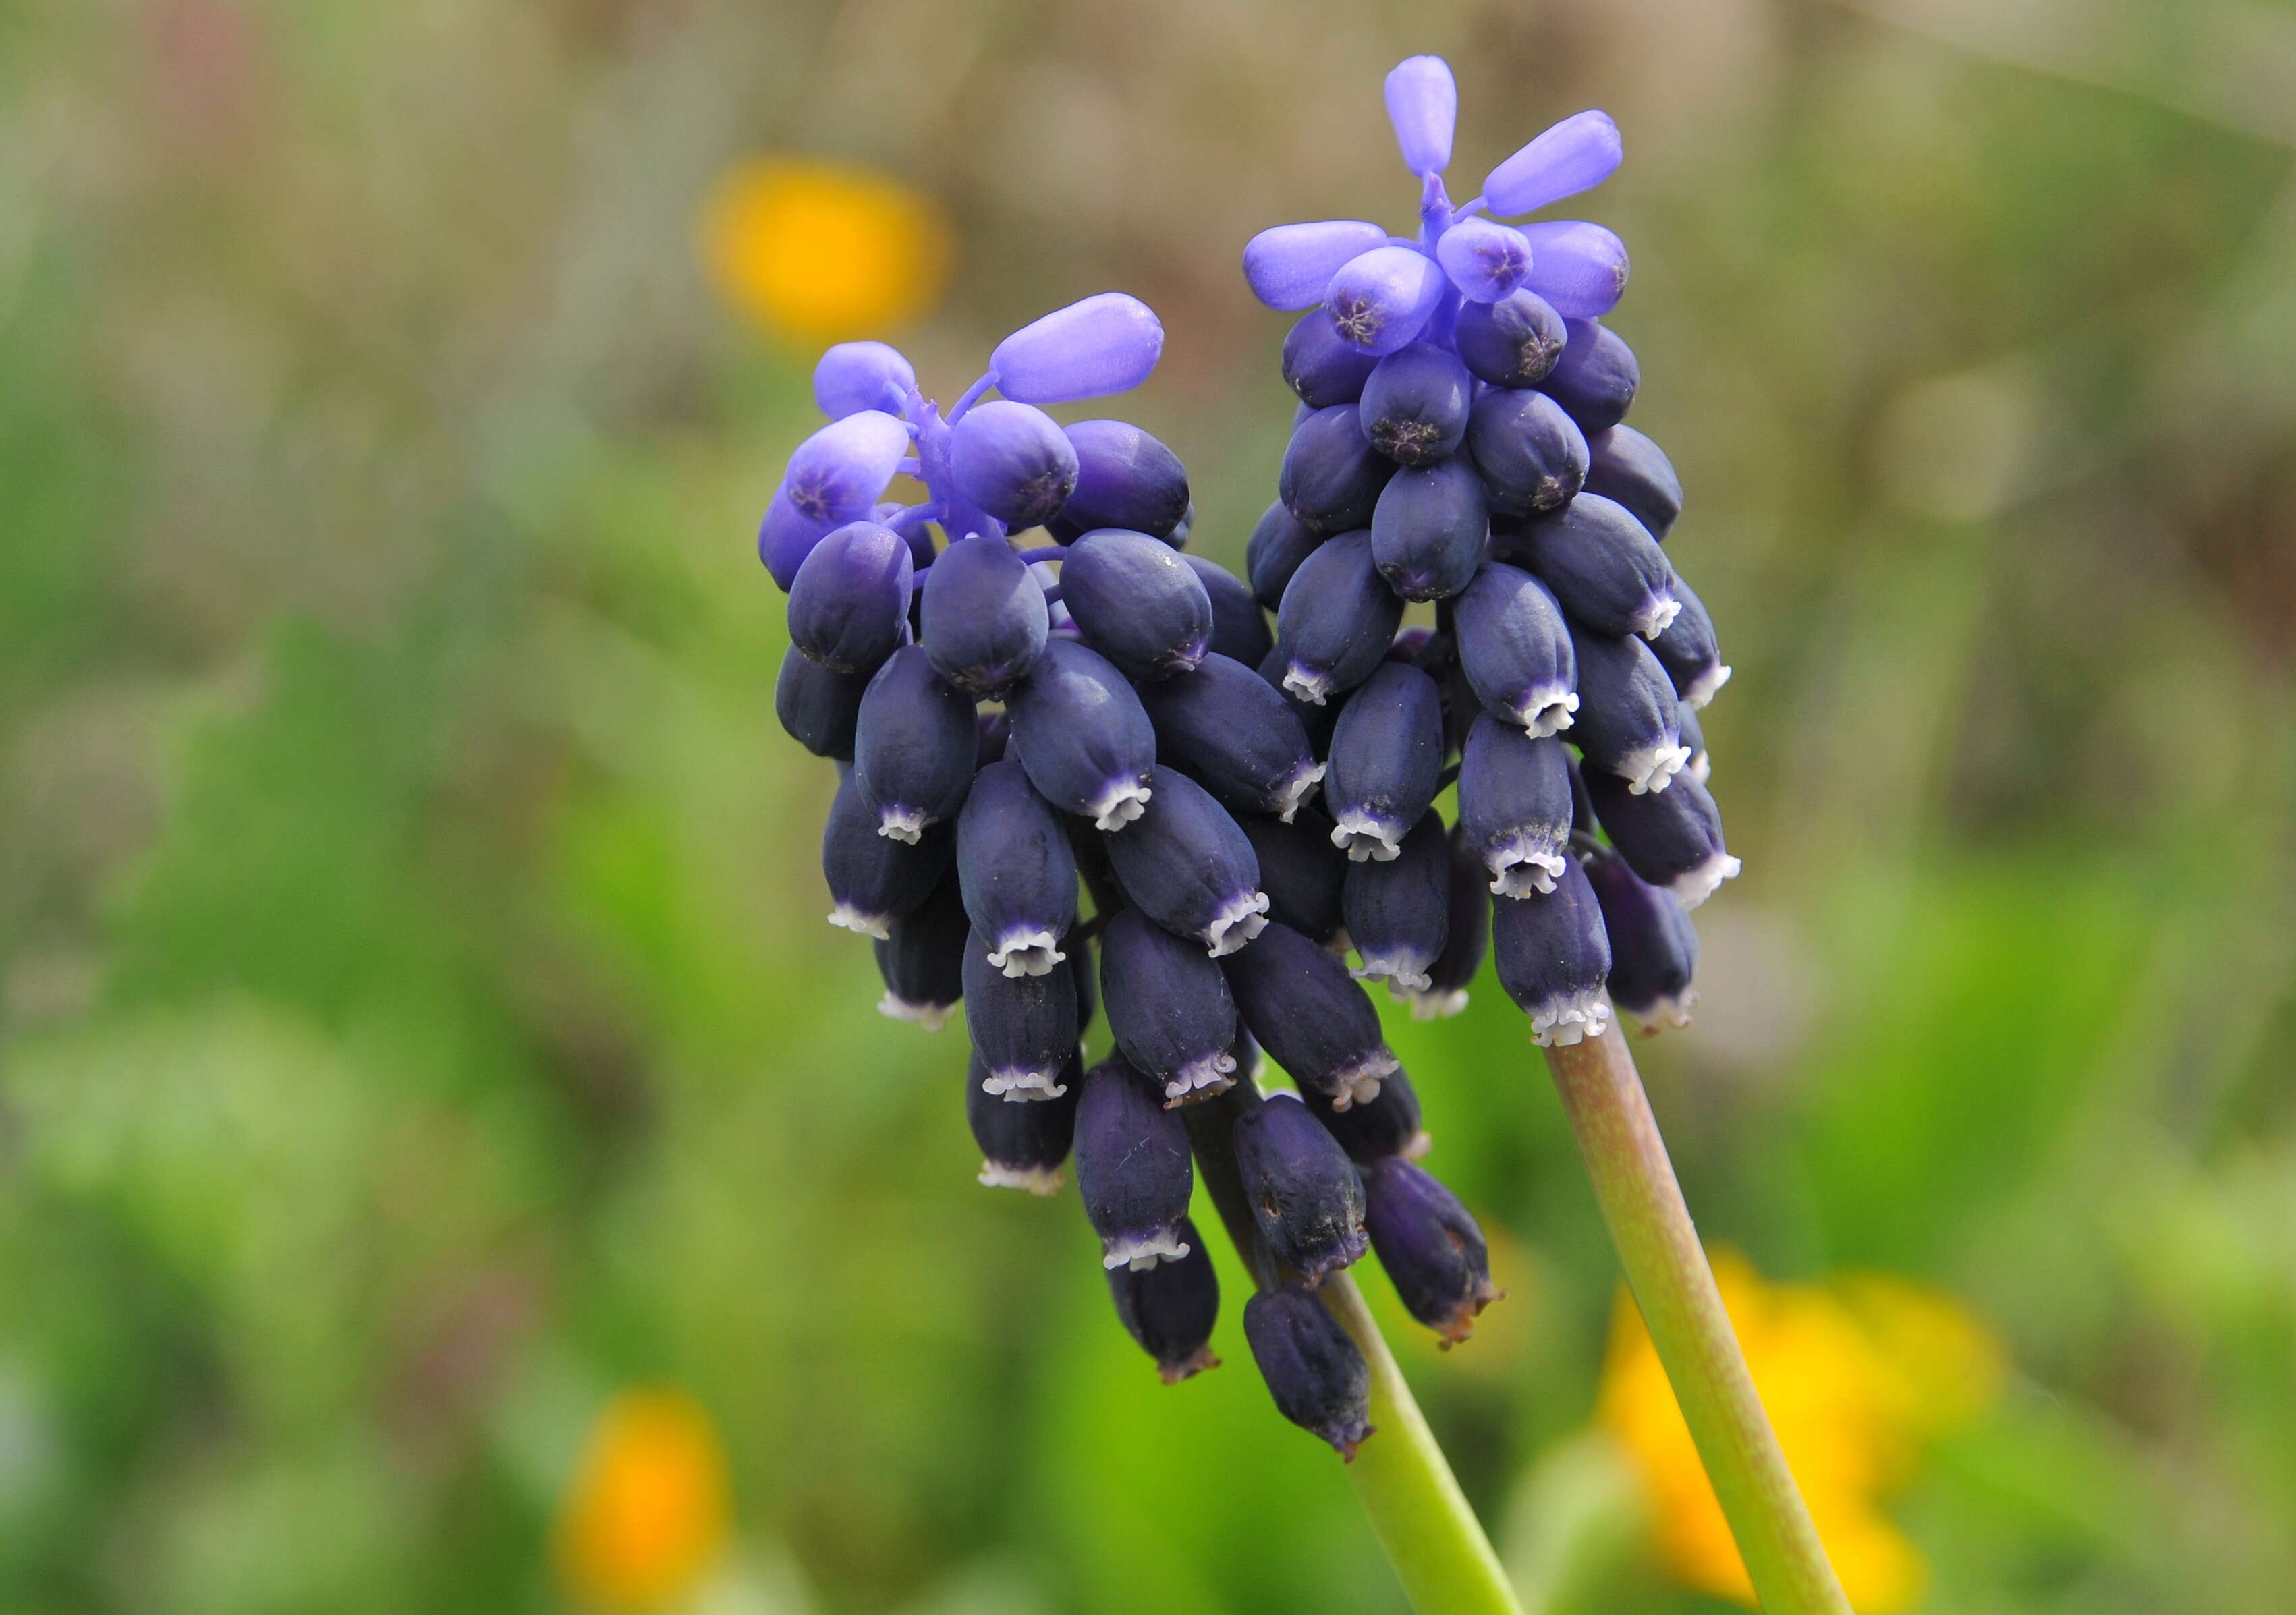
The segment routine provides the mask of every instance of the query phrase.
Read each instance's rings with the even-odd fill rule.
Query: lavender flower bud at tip
[[[1244,275],[1254,295],[1268,307],[1282,310],[1309,309],[1324,301],[1328,285],[1341,266],[1365,252],[1386,244],[1388,233],[1378,225],[1363,221],[1335,220],[1281,225],[1259,233],[1245,246],[1242,259]]]
[[[1439,266],[1414,247],[1381,244],[1345,262],[1332,275],[1323,297],[1340,337],[1362,351],[1384,355],[1403,348],[1419,335],[1441,298],[1447,280]]]
[[[1006,337],[991,354],[990,365],[998,390],[1009,400],[1037,405],[1069,402],[1129,390],[1148,378],[1160,356],[1164,332],[1153,311],[1135,297],[1109,291],[1086,299],[1046,316]]]
[[[914,370],[904,355],[882,341],[865,340],[836,343],[824,351],[813,372],[813,394],[817,406],[834,421],[868,409],[899,414],[915,381]]]
[[[1439,174],[1450,162],[1457,106],[1457,89],[1450,68],[1439,56],[1420,55],[1407,59],[1389,72],[1384,82],[1385,106],[1406,169],[1421,177]]]
[[[1590,109],[1550,127],[1494,168],[1484,182],[1483,193],[1494,215],[1507,217],[1529,213],[1600,184],[1616,170],[1623,156],[1619,129],[1606,112]]]
[[[873,519],[877,504],[910,447],[910,430],[900,419],[882,410],[867,408],[833,422],[808,438],[791,455],[783,483],[790,504],[800,515],[827,527]]]
[[[1466,299],[1476,304],[1493,304],[1516,291],[1531,274],[1535,258],[1530,242],[1521,231],[1479,217],[1456,222],[1436,242],[1436,257],[1447,276]]]

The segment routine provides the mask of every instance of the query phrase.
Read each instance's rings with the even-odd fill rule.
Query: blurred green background
[[[1329,1454],[1273,1414],[1227,1307],[1220,1371],[1167,1391],[1113,1320],[1076,1209],[974,1186],[956,1039],[880,1019],[866,946],[825,926],[814,844],[833,780],[773,722],[781,602],[752,553],[754,520],[811,414],[808,352],[730,314],[697,267],[695,210],[726,166],[760,151],[865,161],[940,198],[956,225],[947,297],[899,340],[946,398],[1007,328],[1110,286],[1146,297],[1170,332],[1158,377],[1120,405],[1189,462],[1201,552],[1234,565],[1272,483],[1292,406],[1275,367],[1285,320],[1251,304],[1234,266],[1250,232],[1302,217],[1410,217],[1377,92],[1395,59],[1433,49],[1459,69],[1467,178],[1557,117],[1599,103],[1626,129],[1628,165],[1582,208],[1627,237],[1637,272],[1614,321],[1644,360],[1636,422],[1669,447],[1691,495],[1672,551],[1714,611],[1737,678],[1706,716],[1742,877],[1706,907],[1699,1021],[1639,1047],[1702,1228],[1781,1279],[1875,1268],[1948,1289],[1988,1324],[2015,1366],[1993,1411],[1939,1443],[1892,1511],[1930,1562],[1936,1611],[2284,1611],[2296,1578],[2296,9],[2224,0],[1752,0],[949,5],[925,0],[0,0],[0,1611],[535,1611],[563,1607],[552,1525],[603,1398],[633,1382],[682,1385],[709,1411],[730,1462],[740,1547],[698,1601],[766,1611],[1396,1612],[1402,1604]],[[1477,1506],[1519,1555],[1570,1531],[1571,1442],[1594,1407],[1616,1270],[1522,1021],[1488,982],[1457,1021],[1390,1029],[1423,1092],[1439,1170],[1491,1227],[1509,1297],[1459,1352],[1398,1346]],[[1548,1608],[1706,1611],[1629,1544]]]

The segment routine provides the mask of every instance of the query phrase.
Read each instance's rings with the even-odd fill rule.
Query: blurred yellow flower
[[[771,332],[811,342],[881,335],[929,308],[940,294],[947,271],[952,237],[947,217],[936,200],[889,176],[868,168],[810,159],[771,156],[742,162],[721,178],[705,203],[700,218],[699,242],[703,262],[717,290],[734,309]]]
[[[1882,1510],[1881,1500],[1911,1482],[1923,1440],[1980,1414],[1997,1397],[2005,1372],[2005,1354],[1982,1325],[1948,1295],[1886,1275],[1849,1275],[1828,1285],[1768,1284],[1742,1257],[1726,1250],[1712,1254],[1716,1278],[1773,1424],[1852,1606],[1862,1615],[1893,1615],[1915,1604],[1927,1586],[1927,1567],[1915,1545]],[[1655,1505],[1662,1549],[1672,1574],[1693,1588],[1753,1605],[1751,1584],[1639,1314],[1623,1290],[1616,1308],[1597,1415],[1633,1455]]]
[[[701,1404],[684,1391],[634,1388],[616,1395],[601,1414],[562,1504],[556,1539],[559,1570],[569,1592],[581,1603],[614,1611],[664,1609],[692,1591],[723,1554],[729,1536],[728,1483],[725,1456],[714,1427]]]

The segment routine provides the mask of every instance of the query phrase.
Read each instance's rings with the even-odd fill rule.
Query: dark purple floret
[[[1574,627],[1572,640],[1578,664],[1580,703],[1570,737],[1581,750],[1583,767],[1624,779],[1634,794],[1665,791],[1690,758],[1678,738],[1678,702],[1666,672],[1648,644],[1638,637],[1605,635]]]
[[[1693,711],[1704,708],[1732,675],[1730,667],[1722,662],[1713,623],[1702,601],[1677,573],[1672,581],[1671,593],[1681,609],[1651,644],[1684,707]]]
[[[1078,1021],[1080,1038],[1088,1033],[1099,1007],[1098,971],[1093,947],[1089,942],[1071,937],[1067,942],[1067,966],[1074,981],[1078,1009]]]
[[[813,549],[796,574],[787,610],[791,643],[810,660],[836,672],[872,674],[906,638],[914,565],[907,542],[897,532],[872,522],[856,522],[832,531]]]
[[[1259,934],[1270,901],[1259,887],[1258,863],[1250,842],[1227,811],[1201,786],[1171,768],[1159,766],[1152,771],[1151,797],[1139,821],[1106,840],[1111,869],[1128,898],[1151,920],[1180,936],[1196,939],[1214,958],[1235,952]]]
[[[1602,225],[1581,220],[1533,222],[1521,227],[1535,259],[1526,283],[1568,319],[1590,321],[1609,313],[1620,299],[1629,278],[1630,261],[1621,241]]]
[[[1633,795],[1623,780],[1589,769],[1583,775],[1591,802],[1613,846],[1644,881],[1670,889],[1685,909],[1693,909],[1724,881],[1740,873],[1740,861],[1726,851],[1719,813],[1710,795],[1694,777],[1679,775],[1667,791]]]
[[[1188,480],[1179,459],[1160,440],[1129,423],[1112,420],[1091,420],[1070,424],[1065,432],[1078,455],[1077,489],[1047,527],[1058,542],[1068,543],[1086,532],[1103,528],[1124,529],[1168,539],[1186,516],[1191,504]]]
[[[1074,1142],[1075,1170],[1087,1217],[1103,1245],[1103,1267],[1144,1269],[1185,1258],[1198,1242],[1188,1234],[1187,1212],[1194,1179],[1185,1126],[1178,1111],[1165,1109],[1156,1086],[1119,1055],[1112,1055],[1086,1074]]]
[[[1429,341],[1415,342],[1382,358],[1363,388],[1359,404],[1359,424],[1367,442],[1386,457],[1407,466],[1428,466],[1447,458],[1459,446],[1465,432],[1473,381],[1456,354]]]
[[[1625,508],[1599,496],[1581,495],[1562,510],[1529,521],[1520,534],[1493,546],[1499,558],[1525,565],[1546,583],[1567,615],[1595,632],[1655,638],[1675,619],[1679,609],[1671,566],[1658,544]]]
[[[826,518],[803,513],[791,503],[785,490],[778,490],[772,497],[760,523],[758,543],[758,556],[775,583],[785,593],[790,590],[805,558],[836,523]]]
[[[1485,482],[1491,510],[1519,516],[1554,510],[1569,504],[1581,489],[1587,467],[1587,447],[1580,429],[1553,398],[1534,389],[1492,389],[1475,401],[1467,430],[1466,446]]]
[[[1243,664],[1247,668],[1256,668],[1273,646],[1273,633],[1250,586],[1224,568],[1200,556],[1191,554],[1185,557],[1206,589],[1213,611],[1210,651]]]
[[[1318,706],[1365,682],[1381,665],[1401,619],[1402,604],[1375,567],[1371,532],[1359,529],[1332,538],[1314,551],[1295,571],[1278,611],[1277,652],[1284,657],[1283,688]]]
[[[1498,975],[1504,988],[1529,1018],[1533,1042],[1542,1046],[1567,1045],[1603,1035],[1611,1012],[1603,987],[1611,964],[1611,953],[1597,900],[1577,858],[1569,857],[1552,889],[1495,903],[1491,927]]]
[[[1408,997],[1414,1020],[1442,1019],[1460,1012],[1466,1007],[1469,988],[1488,950],[1492,899],[1488,873],[1476,847],[1468,840],[1463,825],[1455,825],[1447,838],[1447,919],[1444,948],[1428,971],[1428,986]]]
[[[1342,893],[1349,861],[1332,842],[1332,822],[1319,808],[1303,805],[1291,824],[1265,815],[1242,814],[1236,816],[1259,861],[1261,888],[1270,898],[1269,919],[1306,935],[1320,945],[1330,946],[1343,925]]]
[[[1533,387],[1546,377],[1563,351],[1568,333],[1562,316],[1532,291],[1518,291],[1494,303],[1468,303],[1460,308],[1454,332],[1458,355],[1469,371],[1492,387],[1512,389]]]
[[[941,679],[922,647],[911,645],[896,652],[872,679],[860,703],[855,738],[855,775],[861,794],[880,814],[879,833],[914,842],[928,826],[953,817],[961,808],[974,772],[979,741],[973,702]]]
[[[776,683],[775,701],[776,716],[786,732],[814,755],[849,761],[854,754],[855,733],[862,699],[870,683],[870,675],[838,673],[812,661],[793,645],[785,652]]]
[[[1136,909],[1124,909],[1110,919],[1102,941],[1102,975],[1111,1034],[1127,1061],[1160,1085],[1168,1107],[1210,1096],[1233,1086],[1237,1064],[1232,1051],[1239,1031],[1236,1012],[1221,969],[1200,947],[1156,925]]]
[[[1369,1236],[1382,1264],[1411,1316],[1439,1334],[1446,1348],[1470,1338],[1473,1318],[1501,1294],[1490,1281],[1487,1244],[1476,1221],[1447,1187],[1411,1160],[1391,1158],[1365,1168],[1363,1176]]]
[[[1536,737],[1570,728],[1580,702],[1575,652],[1562,611],[1544,584],[1517,567],[1494,562],[1485,566],[1456,603],[1454,622],[1460,668],[1483,711]]]
[[[1218,1287],[1214,1267],[1191,1220],[1182,1219],[1179,1238],[1189,1246],[1189,1254],[1177,1259],[1166,1258],[1145,1269],[1134,1269],[1128,1265],[1107,1270],[1108,1283],[1119,1317],[1140,1346],[1157,1361],[1164,1383],[1172,1385],[1220,1364],[1209,1345],[1218,1308]]]
[[[1424,468],[1401,470],[1388,483],[1376,502],[1372,524],[1374,562],[1394,593],[1407,600],[1433,600],[1455,595],[1469,585],[1483,558],[1490,522],[1484,486],[1469,456],[1459,455]]]
[[[1279,495],[1283,503],[1302,525],[1322,535],[1338,534],[1369,525],[1378,495],[1396,469],[1395,463],[1375,450],[1363,434],[1357,405],[1345,404],[1318,411],[1297,427],[1286,448],[1279,476]]]
[[[1344,1150],[1296,1095],[1279,1092],[1234,1120],[1233,1134],[1237,1165],[1256,1225],[1276,1258],[1298,1272],[1303,1283],[1314,1287],[1330,1273],[1353,1265],[1367,1250],[1362,1185]]]
[[[1379,357],[1357,348],[1340,337],[1326,312],[1316,307],[1303,316],[1286,337],[1282,352],[1282,370],[1285,381],[1308,409],[1319,409],[1357,401],[1374,368],[1380,363]]]
[[[1193,669],[1206,653],[1213,625],[1210,594],[1185,559],[1169,545],[1144,533],[1111,529],[1086,533],[1073,542],[1062,563],[1062,597],[1086,641],[1130,678],[1144,680],[1164,678]]]
[[[1571,827],[1571,800],[1568,764],[1562,742],[1552,737],[1534,738],[1485,714],[1475,718],[1462,758],[1457,812],[1462,830],[1489,876],[1489,890],[1509,899],[1551,890],[1569,862],[1565,849]]]
[[[1615,332],[1589,318],[1567,321],[1568,339],[1565,348],[1538,388],[1553,398],[1589,438],[1618,424],[1630,406],[1639,382],[1639,366],[1633,352]]]
[[[984,1159],[977,1180],[985,1186],[1023,1189],[1040,1197],[1056,1193],[1063,1184],[1061,1168],[1071,1148],[1083,1076],[1081,1050],[1073,1050],[1058,1079],[1059,1095],[1037,1103],[1013,1103],[988,1090],[991,1074],[977,1050],[970,1055],[966,1099],[967,1119]]]
[[[999,760],[980,770],[956,823],[957,865],[965,906],[974,929],[988,944],[988,962],[1008,976],[1045,976],[1065,959],[1061,945],[1075,922],[1078,871],[1065,832],[1054,809],[1035,791],[1018,763]]]
[[[954,869],[947,872],[925,903],[911,913],[890,921],[888,939],[873,941],[873,950],[885,989],[878,1006],[881,1013],[938,1031],[963,996],[964,952],[970,928]]]
[[[1427,1152],[1431,1143],[1423,1128],[1421,1110],[1413,1084],[1400,1068],[1385,1078],[1375,1098],[1334,1111],[1328,1095],[1311,1086],[1300,1090],[1302,1101],[1356,1163],[1365,1164],[1398,1155],[1417,1160]]]
[[[1407,664],[1385,660],[1346,703],[1335,726],[1324,787],[1325,806],[1336,823],[1332,840],[1352,860],[1396,858],[1402,838],[1425,812],[1439,787],[1445,753],[1440,693],[1433,678]]]
[[[1009,755],[1021,763],[1038,793],[1061,810],[1091,818],[1101,831],[1118,831],[1138,817],[1149,799],[1149,777],[1155,756],[1154,730],[1131,686],[1117,669],[1095,652],[1067,639],[1052,639],[1029,677],[1011,698]]]
[[[1342,265],[1332,276],[1326,291],[1325,307],[1340,336],[1366,352],[1383,355],[1396,351],[1417,337],[1440,303],[1447,288],[1446,278],[1437,265],[1412,246],[1390,243],[1370,249]]]
[[[1269,924],[1251,946],[1224,962],[1229,985],[1247,1030],[1301,1087],[1322,1088],[1337,1110],[1376,1096],[1382,1080],[1399,1064],[1383,1040],[1375,1008],[1342,963],[1308,937],[1282,924]]]
[[[1271,813],[1288,819],[1325,775],[1290,702],[1251,668],[1212,653],[1196,668],[1177,677],[1140,685],[1138,693],[1157,733],[1159,755],[1190,772],[1223,803],[1240,813]]]
[[[1078,451],[1051,416],[1030,405],[1000,399],[977,404],[955,424],[949,441],[950,468],[963,495],[983,511],[1016,530],[1043,524],[1056,515],[1076,490],[1079,471]]]
[[[824,824],[822,846],[823,870],[833,903],[829,922],[873,938],[889,938],[890,922],[915,910],[931,895],[949,865],[952,840],[943,826],[934,826],[914,843],[880,834],[878,812],[863,799],[850,772],[845,771]]]
[[[1605,853],[1588,860],[1587,874],[1600,905],[1612,955],[1608,989],[1614,1004],[1637,1018],[1646,1033],[1656,1033],[1662,1024],[1686,1027],[1697,997],[1693,986],[1699,945],[1693,923],[1671,891],[1644,883],[1620,857]]]
[[[1015,550],[1002,537],[978,535],[951,543],[927,570],[922,590],[922,642],[936,669],[953,685],[980,698],[997,699],[1031,670],[1046,643],[1050,618],[1043,589]]]
[[[1078,1043],[1079,1027],[1073,978],[1068,971],[1054,969],[1040,976],[1010,975],[990,962],[988,941],[976,929],[969,934],[964,963],[964,989],[970,1037],[984,1068],[983,1084],[988,1092],[1015,1102],[1058,1098],[1061,1072]]]
[[[1276,611],[1292,577],[1310,553],[1323,543],[1324,536],[1300,523],[1280,499],[1268,506],[1250,534],[1246,548],[1246,568],[1254,598],[1269,611]]]
[[[1288,1285],[1248,1299],[1244,1311],[1245,1332],[1255,1361],[1283,1417],[1328,1442],[1347,1461],[1374,1431],[1368,1411],[1369,1370],[1352,1340],[1309,1290]]]
[[[1634,429],[1619,424],[1589,439],[1589,464],[1585,490],[1612,499],[1628,510],[1661,542],[1678,519],[1683,497],[1681,485],[1670,461],[1654,441]]]
[[[1398,856],[1391,860],[1349,862],[1342,895],[1346,928],[1359,956],[1358,978],[1388,980],[1398,997],[1427,992],[1431,984],[1430,971],[1446,945],[1449,916],[1450,858],[1440,816],[1430,808],[1402,839]]]

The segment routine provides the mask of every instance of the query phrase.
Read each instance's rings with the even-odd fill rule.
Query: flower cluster
[[[1189,1211],[1198,1165],[1262,1289],[1244,1308],[1245,1332],[1280,1409],[1348,1453],[1369,1432],[1365,1361],[1312,1289],[1375,1248],[1414,1316],[1455,1340],[1493,1295],[1482,1236],[1464,1208],[1412,1159],[1424,1148],[1416,1102],[1368,999],[1332,946],[1347,922],[1369,935],[1411,898],[1377,878],[1421,863],[1349,865],[1316,791],[1351,826],[1374,781],[1325,767],[1332,737],[1260,672],[1275,644],[1251,589],[1224,569],[1182,553],[1193,515],[1185,471],[1161,442],[1118,420],[1059,425],[1038,406],[1130,389],[1154,366],[1161,328],[1135,299],[1107,293],[1050,315],[1007,338],[946,416],[922,394],[907,360],[878,342],[832,347],[816,371],[816,397],[832,422],[797,448],[759,530],[760,558],[789,595],[790,635],[775,705],[791,734],[842,768],[822,844],[833,922],[874,938],[887,1013],[937,1028],[963,1001],[972,1047],[965,1103],[988,1185],[1053,1193],[1070,1156],[1120,1319],[1172,1381],[1209,1366],[1218,1286]],[[1384,756],[1393,721],[1358,700],[1346,755]],[[1264,1047],[1301,1090],[1263,1097],[1251,1076]],[[1087,1071],[1080,1040],[1103,1004],[1114,1050]],[[1456,991],[1480,957],[1480,938],[1448,951],[1444,979]],[[901,471],[924,485],[920,504],[884,502]],[[1413,763],[1431,796],[1439,754]],[[1048,542],[1023,547],[1011,535],[1040,526]]]
[[[1332,842],[1345,853],[1340,914],[1367,977],[1384,979],[1430,1014],[1456,1010],[1488,933],[1501,981],[1530,1018],[1535,1042],[1568,1045],[1603,1033],[1615,1003],[1651,1026],[1687,1021],[1697,942],[1686,914],[1740,867],[1725,847],[1695,714],[1727,679],[1710,618],[1660,547],[1680,511],[1681,487],[1658,445],[1622,422],[1640,381],[1635,354],[1601,322],[1625,289],[1628,258],[1615,234],[1590,222],[1500,224],[1600,184],[1620,160],[1619,132],[1605,113],[1587,111],[1554,126],[1493,169],[1478,197],[1455,209],[1444,188],[1457,104],[1448,66],[1423,55],[1388,75],[1385,102],[1407,168],[1422,181],[1420,234],[1406,241],[1364,220],[1287,225],[1261,233],[1243,252],[1245,277],[1264,303],[1304,313],[1283,343],[1283,374],[1301,400],[1275,503],[1252,534],[1247,564],[1255,597],[1277,612],[1277,641],[1264,667],[1317,737]],[[1456,756],[1457,813],[1447,834],[1432,805]],[[1412,602],[1434,602],[1434,628],[1398,630]]]

